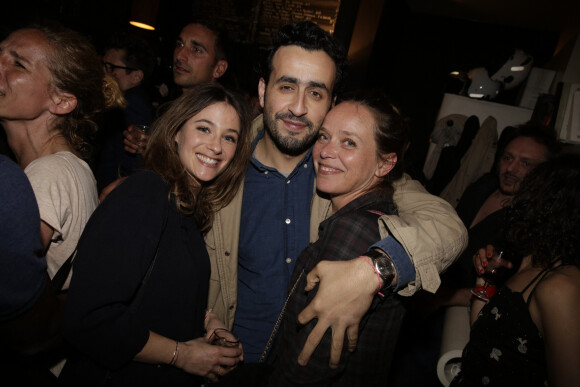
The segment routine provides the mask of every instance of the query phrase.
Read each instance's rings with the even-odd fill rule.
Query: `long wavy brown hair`
[[[235,92],[227,89],[217,83],[199,85],[187,91],[170,105],[164,113],[152,124],[152,134],[144,155],[144,165],[164,178],[170,184],[170,194],[175,197],[178,209],[181,213],[194,216],[200,231],[205,232],[210,228],[216,211],[228,204],[234,197],[243,179],[249,161],[251,137],[250,128],[251,119],[248,106],[243,97]],[[222,173],[213,180],[208,182],[202,182],[189,173],[180,161],[175,141],[175,136],[187,121],[207,107],[219,102],[226,103],[234,108],[240,119],[241,129],[234,156]]]

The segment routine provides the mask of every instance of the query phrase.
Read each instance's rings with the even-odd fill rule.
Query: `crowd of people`
[[[410,135],[405,118],[385,97],[363,91],[345,94],[346,51],[338,41],[311,21],[299,21],[280,27],[260,69],[257,87],[258,116],[244,94],[218,82],[228,70],[228,53],[222,34],[211,22],[196,20],[184,26],[176,41],[173,57],[173,82],[181,92],[165,104],[154,108],[144,86],[153,71],[154,57],[146,42],[125,34],[116,35],[100,55],[84,36],[56,23],[34,24],[14,31],[0,43],[0,121],[15,159],[0,158],[2,213],[0,256],[3,264],[0,321],[1,355],[5,380],[19,385],[276,386],[382,386],[388,381],[406,310],[403,300],[424,291],[437,301],[455,280],[454,303],[473,304],[474,326],[457,385],[502,385],[526,382],[561,386],[579,383],[580,315],[574,306],[580,291],[580,262],[573,253],[578,242],[578,157],[557,157],[558,145],[545,128],[525,127],[508,129],[498,152],[498,170],[477,200],[466,198],[457,209],[468,208],[469,215],[461,218],[448,202],[432,194],[403,171]],[[499,239],[519,255],[511,260],[512,275],[487,305],[466,295],[496,251],[492,246]],[[492,216],[496,222],[474,234]],[[55,288],[56,278],[64,273],[65,283]],[[490,350],[489,334],[496,338]]]

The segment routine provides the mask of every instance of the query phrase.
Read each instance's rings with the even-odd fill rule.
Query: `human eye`
[[[286,92],[292,91],[293,90],[293,86],[290,84],[281,84],[280,86],[280,90]]]
[[[202,47],[196,45],[192,47],[192,52],[197,53],[195,54],[199,54],[203,53],[203,51]]]
[[[321,99],[323,98],[323,94],[319,91],[317,90],[313,90],[309,93],[316,99]]]
[[[225,135],[224,138],[227,141],[233,144],[236,144],[237,142],[237,136],[231,135]]]
[[[204,126],[198,126],[197,129],[199,132],[206,133],[210,133],[210,129],[208,127]]]
[[[178,48],[180,48],[184,46],[183,41],[179,40],[178,39],[175,43],[175,47]]]
[[[323,133],[320,133],[318,137],[318,141],[320,142],[324,142],[328,141],[328,137]]]
[[[502,159],[502,160],[507,162],[508,161],[512,161],[513,159],[511,155],[507,155],[507,154],[503,156]]]
[[[355,147],[356,145],[356,143],[352,140],[348,138],[343,140],[343,144],[344,144],[348,147]]]

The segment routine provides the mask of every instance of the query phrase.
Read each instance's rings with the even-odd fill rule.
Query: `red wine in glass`
[[[490,297],[487,294],[487,289],[489,285],[493,285],[496,281],[505,275],[509,271],[505,264],[505,259],[502,258],[503,254],[503,251],[500,251],[497,255],[493,255],[490,259],[487,260],[487,265],[484,272],[481,276],[484,278],[485,282],[482,289],[478,289],[474,288],[471,291],[472,294],[483,301],[488,302]]]

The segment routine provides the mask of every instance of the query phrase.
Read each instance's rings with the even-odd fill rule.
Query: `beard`
[[[499,190],[500,192],[505,195],[512,196],[516,194],[519,188],[521,181],[515,176],[505,173],[500,177]],[[503,179],[506,179],[509,178],[513,181],[510,185],[504,183]]]
[[[291,156],[297,156],[302,154],[309,150],[316,140],[318,132],[318,128],[315,129],[313,123],[305,117],[298,117],[289,112],[287,113],[278,113],[273,116],[264,112],[264,119],[265,129],[278,149],[284,154]],[[277,122],[284,119],[288,119],[306,124],[306,134],[302,139],[296,138],[297,135],[292,134],[285,136],[281,134],[277,127]]]

